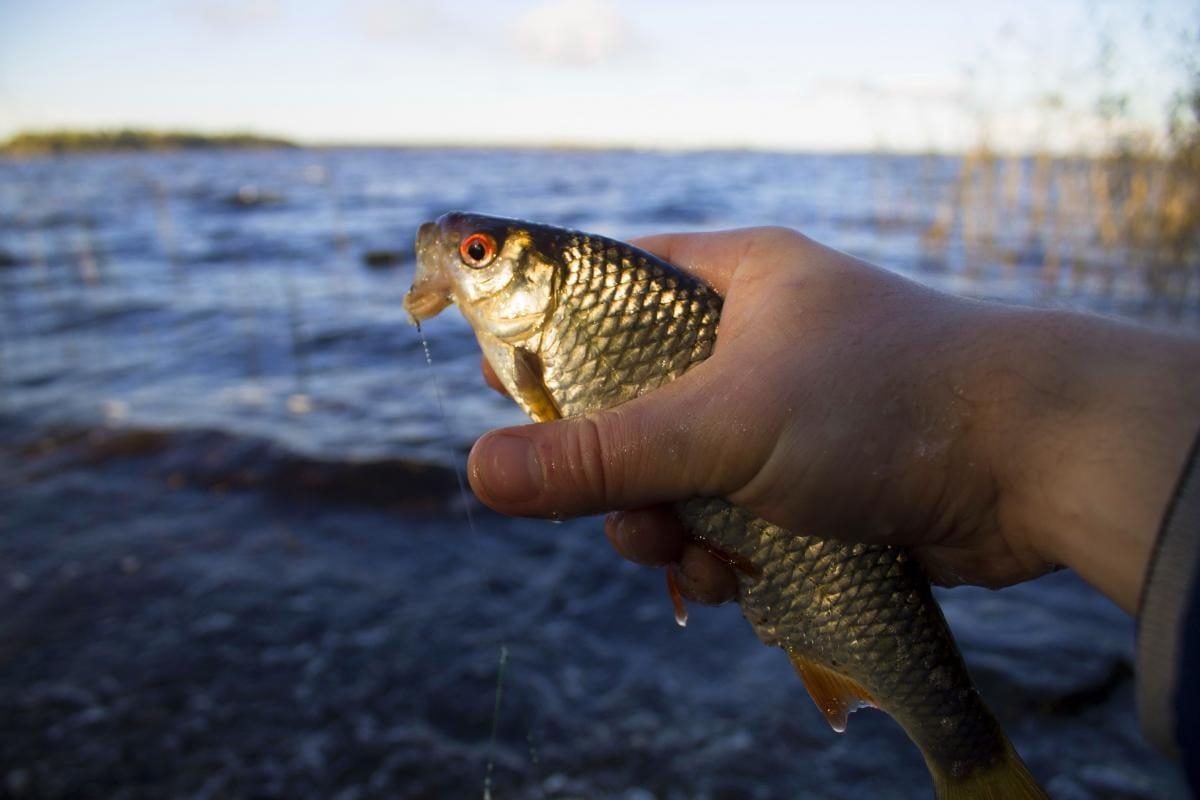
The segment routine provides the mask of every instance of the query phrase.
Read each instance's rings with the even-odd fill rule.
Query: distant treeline
[[[247,133],[210,134],[182,131],[157,131],[137,129],[115,130],[67,130],[24,132],[15,135],[0,147],[0,152],[12,155],[34,155],[78,152],[164,150],[220,148],[268,148],[295,147],[294,143],[278,138],[261,136]]]

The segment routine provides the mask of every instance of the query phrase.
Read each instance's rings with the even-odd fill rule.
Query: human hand
[[[681,562],[680,587],[691,598],[711,602],[732,598],[737,586],[731,570],[691,543],[664,504],[696,496],[721,496],[784,528],[808,534],[910,547],[936,582],[999,586],[1035,577],[1059,563],[1073,566],[1131,611],[1153,535],[1196,422],[1197,381],[1179,377],[1200,372],[1194,344],[1094,318],[984,304],[939,293],[779,228],[663,236],[640,240],[639,245],[700,276],[727,298],[713,356],[667,386],[614,409],[576,419],[493,432],[475,444],[468,469],[472,486],[483,501],[502,512],[535,516],[577,515],[618,508],[605,527],[617,551],[640,563]]]

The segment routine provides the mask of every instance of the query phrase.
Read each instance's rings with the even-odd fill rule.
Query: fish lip
[[[418,324],[435,316],[452,303],[453,299],[447,291],[439,291],[435,288],[418,287],[414,285],[405,296],[403,304],[405,310],[414,324]]]
[[[433,317],[453,302],[452,285],[441,255],[442,236],[439,222],[425,222],[419,227],[415,241],[416,263],[413,284],[404,297],[403,306],[414,325]]]

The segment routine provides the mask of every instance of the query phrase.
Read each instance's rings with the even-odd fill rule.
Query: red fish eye
[[[465,264],[472,267],[479,268],[487,265],[495,257],[497,248],[495,240],[492,236],[482,232],[472,234],[463,239],[459,249],[461,258]]]

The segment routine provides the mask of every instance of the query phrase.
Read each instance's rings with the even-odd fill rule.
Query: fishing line
[[[415,325],[422,346],[426,361],[432,372],[431,384],[434,392],[436,405],[442,420],[447,438],[451,445],[450,457],[453,471],[457,482],[461,500],[469,530],[473,536],[477,533],[471,509],[471,500],[468,494],[464,474],[464,470],[460,468],[458,456],[453,445],[455,434],[451,420],[444,401],[440,383],[437,372],[434,367],[431,351],[426,337],[418,321]]]
[[[507,645],[501,644],[500,652],[491,729],[488,748],[488,757],[484,779],[483,794],[483,800],[492,800],[492,782],[495,759],[495,750],[502,697],[502,689],[509,655]]]

